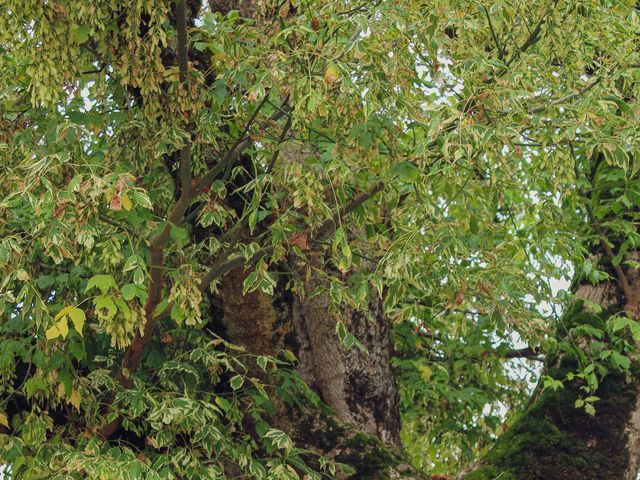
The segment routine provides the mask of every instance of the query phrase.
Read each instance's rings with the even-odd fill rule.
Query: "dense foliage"
[[[379,1],[256,1],[227,12],[189,2],[162,1],[4,0],[0,3],[0,366],[0,461],[10,463],[17,478],[224,478],[225,472],[242,472],[252,478],[332,478],[343,466],[301,450],[269,420],[280,401],[301,409],[320,401],[295,375],[295,353],[283,347],[271,355],[258,355],[224,341],[215,300],[222,276],[235,269],[246,268],[245,291],[305,293],[302,284],[311,271],[325,280],[317,289],[330,295],[337,333],[348,348],[359,348],[359,340],[344,328],[338,312],[345,306],[366,310],[372,297],[382,296],[393,325],[405,443],[416,467],[454,471],[474,457],[504,429],[505,411],[518,412],[530,392],[532,364],[516,359],[578,346],[556,344],[557,304],[548,281],[575,273],[596,282],[608,278],[589,253],[600,240],[587,219],[589,209],[620,241],[619,258],[640,244],[632,206],[640,204],[640,181],[637,176],[640,13],[632,0]],[[579,408],[598,409],[591,393],[607,370],[629,368],[627,326],[640,338],[638,323],[622,315],[588,335],[613,338],[597,357],[582,356],[575,373],[588,380]],[[114,443],[102,440],[106,425],[130,432]],[[595,154],[602,156],[599,176],[592,173]],[[559,388],[560,380],[548,378],[547,388]]]

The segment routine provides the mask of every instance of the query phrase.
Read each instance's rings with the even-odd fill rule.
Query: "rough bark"
[[[243,346],[251,353],[265,355],[271,355],[276,354],[279,347],[283,346],[283,339],[289,328],[287,319],[281,320],[271,298],[259,291],[250,292],[243,294],[243,283],[248,272],[237,269],[226,275],[221,281],[220,292],[223,309],[223,321],[226,331],[226,336],[230,341]]]
[[[383,311],[381,299],[372,300],[369,316],[349,308],[341,310],[337,316],[328,312],[329,299],[325,296],[296,296],[281,282],[272,297],[258,291],[243,293],[243,282],[250,270],[240,267],[230,271],[221,278],[218,294],[210,296],[212,308],[222,315],[223,334],[228,341],[244,346],[250,353],[276,355],[283,347],[292,350],[299,358],[298,369],[301,376],[328,408],[309,405],[301,410],[278,402],[276,415],[269,422],[288,433],[297,445],[351,466],[357,470],[352,479],[419,478],[402,460],[399,436],[400,425],[395,380],[391,365],[390,324]],[[269,12],[263,12],[260,3],[252,0],[227,0],[219,2],[209,2],[210,11],[226,14],[229,10],[238,10],[243,17],[269,16]],[[336,334],[336,323],[339,318],[367,349],[368,354],[354,347],[345,348]],[[283,148],[278,161],[286,162],[299,153],[296,148]],[[305,291],[310,292],[316,284],[305,284]],[[206,237],[207,232],[199,232],[197,236]],[[198,2],[190,0],[190,7]],[[257,369],[253,374],[262,376]],[[318,235],[327,234],[321,230]]]
[[[279,348],[286,347],[294,351],[299,358],[298,371],[303,379],[330,410],[310,406],[302,411],[283,404],[278,405],[278,411],[271,421],[280,428],[288,432],[298,445],[352,466],[357,471],[351,478],[358,479],[395,478],[418,478],[403,461],[399,438],[400,427],[395,378],[391,365],[390,325],[379,299],[372,301],[369,318],[364,313],[348,308],[341,310],[338,315],[329,313],[329,298],[324,295],[302,298],[280,288],[272,298],[258,291],[242,294],[242,284],[246,274],[237,270],[222,278],[220,296],[227,339],[243,346],[250,352],[258,354],[276,354]],[[336,333],[336,323],[339,318],[369,351],[364,352],[355,347],[345,348]],[[307,290],[311,291],[315,283],[306,283]]]
[[[390,324],[383,312],[380,299],[371,300],[369,319],[361,312],[346,308],[341,311],[339,317],[346,327],[366,347],[367,353],[355,347],[347,349],[335,333],[337,317],[329,313],[329,300],[325,294],[311,298],[295,299],[293,307],[293,322],[299,345],[298,354],[300,361],[299,371],[302,377],[338,415],[343,420],[358,426],[362,431],[376,435],[387,444],[400,446],[399,433],[400,427],[395,379],[391,366]]]
[[[278,292],[279,302],[258,291],[242,294],[242,283],[246,275],[237,269],[223,278],[220,290],[227,338],[256,354],[274,354],[284,346],[292,347],[299,359],[298,370],[302,378],[337,415],[342,421],[352,424],[364,432],[375,435],[388,445],[399,446],[400,426],[395,378],[391,365],[390,323],[382,310],[381,299],[371,301],[369,315],[350,308],[343,308],[338,315],[329,313],[329,298],[325,295],[301,298],[296,295]],[[343,345],[336,333],[336,324],[339,319],[366,348],[367,353],[355,347],[348,348]]]

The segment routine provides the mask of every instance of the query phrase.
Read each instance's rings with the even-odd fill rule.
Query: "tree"
[[[0,459],[10,464],[15,478],[302,478],[421,478],[421,471],[454,471],[492,445],[503,429],[514,423],[465,478],[631,478],[638,465],[626,431],[637,421],[635,343],[640,338],[635,293],[637,258],[637,138],[638,12],[631,1],[478,2],[226,1],[205,5],[192,1],[6,1],[0,18],[3,197],[0,201],[0,392]],[[540,302],[557,305],[547,280],[568,275],[576,265],[575,297],[584,297],[559,320],[540,314]],[[512,359],[544,359],[543,377],[530,399]],[[568,462],[574,452],[612,462]]]

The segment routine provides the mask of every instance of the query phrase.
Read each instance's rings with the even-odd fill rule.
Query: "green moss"
[[[351,478],[355,479],[387,480],[390,476],[390,471],[401,463],[400,456],[375,436],[358,432],[353,435],[348,437],[344,443],[344,449],[338,456],[338,461],[349,465],[356,469],[356,473]]]
[[[401,470],[408,469],[407,474],[415,477],[415,472],[406,466],[400,453],[384,443],[376,436],[359,431],[352,426],[340,422],[334,415],[316,410],[306,414],[300,430],[302,437],[296,440],[303,445],[314,445],[325,453],[332,452],[337,453],[334,460],[352,467],[356,472],[350,476],[350,480],[389,480],[393,471],[396,479],[398,475],[402,476]]]
[[[589,480],[622,478],[628,459],[628,454],[623,447],[626,443],[625,429],[631,412],[634,407],[637,394],[634,382],[628,382],[624,375],[610,374],[601,384],[596,395],[602,399],[595,404],[597,411],[594,417],[573,406],[580,393],[578,382],[570,383],[556,391],[547,390],[542,393],[538,390],[529,406],[484,458],[486,466],[466,476],[465,480],[515,479],[520,480],[540,480],[550,478],[557,480]],[[606,317],[584,312],[579,304],[567,312],[563,324],[567,329],[580,324],[588,324],[601,328]],[[548,368],[545,373],[555,378],[564,378],[571,363],[565,356],[560,367]]]

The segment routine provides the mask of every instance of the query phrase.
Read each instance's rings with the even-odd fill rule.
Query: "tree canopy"
[[[388,335],[372,326],[382,314],[390,323],[391,364],[397,384],[402,443],[375,455],[400,455],[414,472],[455,474],[484,454],[529,402],[540,375],[536,392],[561,390],[576,379],[581,383],[572,408],[598,416],[599,386],[611,374],[633,377],[639,333],[633,283],[638,261],[640,201],[639,149],[640,10],[630,0],[232,1],[2,0],[0,18],[0,413],[0,463],[10,463],[14,478],[213,478],[370,478],[345,458],[300,442],[288,429],[300,411],[315,410],[330,416],[327,397],[299,376],[303,339],[286,320],[316,297],[327,301],[316,305],[331,322],[331,335],[318,335],[319,346],[338,337],[345,358],[381,357],[373,346]],[[600,324],[577,324],[575,336],[557,336],[576,289],[556,292],[550,282],[573,279],[574,284],[618,282],[628,302]],[[565,355],[577,358],[563,377],[540,369],[541,361]],[[592,297],[586,306],[597,314],[608,307]],[[346,312],[362,312],[361,324],[346,319]],[[262,314],[264,301],[274,306],[272,317]],[[381,434],[382,443],[394,444],[393,434]]]

